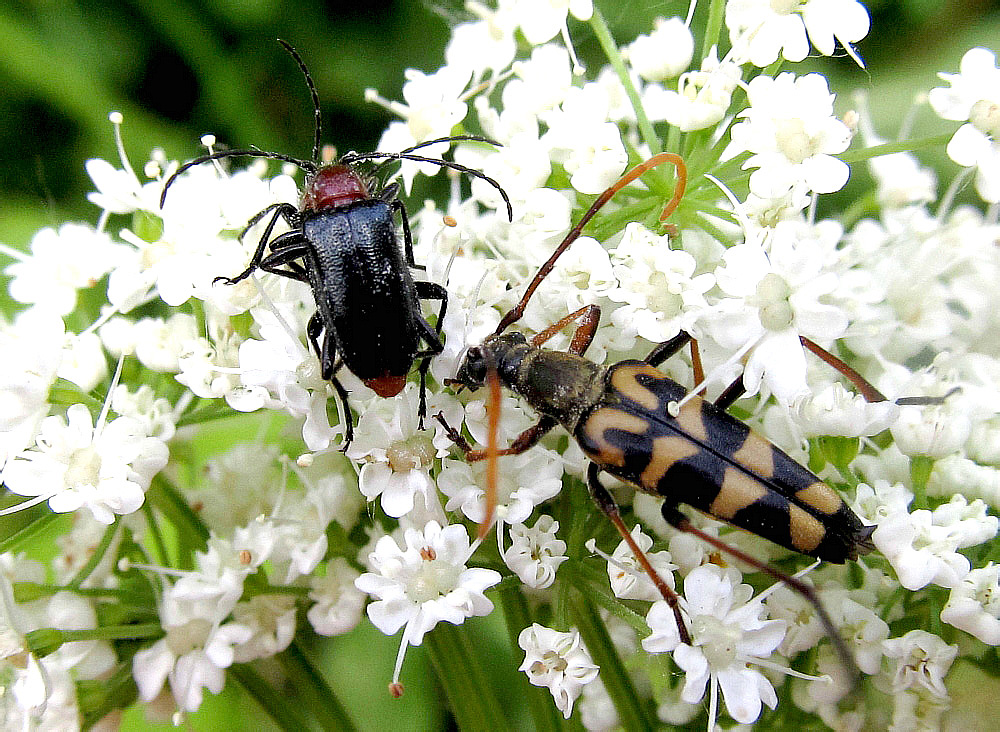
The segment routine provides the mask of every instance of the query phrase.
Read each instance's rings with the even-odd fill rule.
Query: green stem
[[[157,559],[164,567],[170,564],[169,556],[162,532],[151,505],[147,501],[143,503],[142,508],[154,547],[157,553]]]
[[[462,636],[466,629],[452,626],[446,623],[441,623],[424,637],[432,664],[447,697],[458,727],[464,730],[509,730],[509,724],[503,714],[503,709],[481,666],[481,658],[470,651]]]
[[[61,517],[57,514],[48,512],[25,526],[24,526],[0,542],[0,552],[8,552],[16,550],[23,544],[29,542],[37,536],[48,533],[51,525]]]
[[[206,548],[209,532],[204,524],[191,508],[175,486],[160,473],[154,477],[151,488],[147,493],[147,499],[173,523],[181,534],[187,537],[191,545],[197,548]],[[179,557],[178,564],[183,565],[184,559]]]
[[[563,728],[561,717],[548,692],[544,688],[531,685],[524,674],[520,674],[520,693],[527,701],[537,732],[554,732]],[[517,648],[520,632],[532,624],[531,613],[525,596],[518,586],[497,593],[503,612],[512,649]]]
[[[143,624],[136,624],[108,626],[82,630],[62,630],[61,634],[63,642],[68,642],[90,640],[134,640],[156,638],[163,636],[163,627],[157,623],[147,623]]]
[[[952,133],[939,135],[913,140],[897,142],[889,142],[865,148],[849,150],[839,155],[840,160],[848,163],[852,163],[864,161],[884,155],[902,152],[914,152],[921,149],[944,146],[951,140]]]
[[[653,155],[662,151],[660,141],[651,123],[646,115],[637,90],[632,82],[620,53],[616,45],[605,20],[598,9],[594,8],[590,23],[600,44],[612,67],[621,81],[636,115],[639,130],[643,140]]]
[[[702,59],[706,58],[712,47],[717,45],[724,19],[726,0],[711,0],[701,54]]]
[[[281,728],[290,732],[299,732],[313,728],[306,717],[301,716],[300,712],[301,706],[293,703],[293,697],[279,693],[271,684],[266,681],[248,664],[235,664],[228,669],[227,675],[236,679],[248,694]]]
[[[283,653],[279,654],[278,659],[295,687],[297,695],[301,694],[304,702],[308,703],[322,729],[331,731],[338,730],[348,731],[356,729],[346,710],[319,671],[304,653],[298,641],[294,641]]]
[[[631,680],[597,611],[582,595],[576,594],[571,603],[574,622],[581,635],[592,658],[600,666],[600,677],[617,710],[621,726],[627,730],[652,730],[648,716],[632,684]]]
[[[116,521],[107,527],[98,545],[92,553],[85,564],[67,586],[68,589],[75,590],[81,587],[83,582],[87,579],[94,570],[103,559],[105,554],[110,546],[119,528],[119,522]]]

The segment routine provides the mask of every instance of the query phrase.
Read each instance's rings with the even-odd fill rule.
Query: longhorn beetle
[[[383,398],[398,395],[415,360],[420,360],[420,427],[426,412],[426,376],[430,359],[443,350],[440,336],[447,305],[447,291],[436,282],[414,281],[408,269],[425,269],[414,262],[407,212],[398,197],[399,184],[380,185],[377,172],[386,164],[399,160],[432,163],[478,177],[498,188],[512,220],[512,209],[507,194],[497,182],[481,172],[453,162],[413,154],[417,149],[439,143],[463,140],[499,144],[487,138],[473,135],[458,135],[427,141],[397,152],[348,153],[333,163],[320,163],[321,113],[317,89],[305,64],[292,45],[278,39],[301,69],[312,99],[315,117],[314,142],[309,161],[278,153],[251,149],[222,151],[204,155],[182,165],[167,180],[159,202],[162,208],[170,187],[180,174],[198,164],[233,157],[250,157],[274,159],[293,164],[307,173],[298,207],[288,203],[273,203],[250,219],[240,238],[259,222],[270,216],[248,267],[236,276],[215,278],[230,285],[242,281],[258,269],[310,284],[317,308],[307,325],[307,336],[320,361],[322,378],[332,383],[343,406],[346,422],[343,451],[353,439],[353,423],[346,389],[335,376],[342,365]],[[431,327],[421,314],[420,300],[440,300],[436,327]],[[370,174],[359,171],[358,162],[383,159]],[[403,247],[401,251],[393,218],[398,213],[401,222]],[[271,238],[279,219],[285,221],[291,229]]]
[[[495,332],[480,345],[469,348],[452,383],[472,389],[490,386],[490,445],[475,451],[439,412],[435,417],[470,461],[487,460],[487,513],[479,533],[484,534],[492,520],[498,456],[524,453],[559,423],[575,438],[590,461],[587,476],[589,490],[598,507],[609,518],[672,609],[682,642],[691,644],[675,592],[660,578],[629,532],[609,491],[599,481],[600,472],[607,472],[645,492],[665,498],[661,511],[667,522],[787,584],[811,601],[846,668],[857,674],[854,659],[810,586],[697,529],[677,507],[682,503],[797,552],[838,564],[873,550],[871,526],[865,526],[832,488],[725,411],[743,393],[742,376],[713,403],[692,395],[655,368],[690,343],[697,372],[701,372],[694,340],[685,332],[655,347],[645,360],[626,360],[605,368],[582,357],[595,335],[601,313],[596,305],[585,306],[528,340],[522,333],[504,331],[521,317],[528,299],[596,211],[622,187],[655,166],[671,161],[677,169],[678,187],[660,219],[666,218],[678,204],[687,177],[683,162],[677,155],[662,152],[633,169],[600,196],[533,278],[518,304],[503,317]],[[495,445],[501,384],[520,395],[542,416],[537,423],[519,435],[507,449]],[[886,399],[843,362],[806,338],[802,344],[846,375],[870,402]],[[567,324],[579,321],[568,352],[545,350],[541,346]],[[937,400],[907,399],[900,403],[929,403]]]

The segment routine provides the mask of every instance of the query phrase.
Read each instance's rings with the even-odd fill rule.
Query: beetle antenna
[[[518,304],[505,314],[493,334],[497,335],[521,318],[528,301],[537,288],[554,267],[556,261],[582,233],[583,228],[604,205],[622,188],[651,169],[665,163],[671,163],[675,166],[677,177],[674,194],[665,206],[660,217],[661,222],[671,215],[679,203],[685,191],[687,180],[687,168],[683,158],[673,153],[666,152],[655,155],[631,169],[614,184],[604,191],[570,231],[549,258],[538,270]]]
[[[499,147],[503,144],[488,137],[477,135],[468,134],[464,135],[457,135],[444,137],[419,143],[398,152],[401,154],[410,153],[421,148],[437,144],[448,142],[467,141],[484,142]],[[376,171],[384,165],[391,161],[387,161],[377,166]]]
[[[180,174],[193,167],[209,161],[218,160],[231,157],[250,157],[274,159],[295,165],[309,174],[316,174],[317,166],[314,162],[302,160],[279,153],[251,149],[247,150],[232,150],[222,151],[201,156],[182,165],[168,178],[161,194],[160,203],[162,209],[169,188]]]
[[[395,153],[377,152],[366,153],[349,153],[341,158],[341,162],[348,165],[361,160],[380,158],[390,160],[410,160],[416,162],[430,163],[453,169],[484,180],[498,190],[506,205],[509,221],[513,221],[513,211],[511,202],[506,192],[496,180],[479,171],[457,163],[440,159],[414,155],[403,152]]]
[[[276,39],[295,60],[303,74],[311,96],[314,108],[315,121],[314,134],[314,141],[311,156],[311,161],[318,161],[321,145],[322,129],[321,108],[318,93],[310,73],[304,62],[294,47],[280,38]]]
[[[491,360],[487,373],[486,382],[489,389],[489,399],[487,407],[488,441],[486,449],[486,490],[484,495],[485,511],[483,518],[479,526],[477,535],[479,539],[483,539],[488,532],[493,522],[495,516],[498,492],[498,437],[501,402],[501,386],[495,363]]]

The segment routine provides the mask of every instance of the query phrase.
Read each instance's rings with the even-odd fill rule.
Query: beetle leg
[[[337,393],[343,408],[345,423],[345,434],[343,443],[341,447],[341,452],[346,452],[354,437],[353,422],[353,418],[348,401],[349,393],[336,377],[331,375],[328,380],[332,383]]]
[[[518,435],[508,448],[498,449],[497,456],[521,454],[532,447],[558,423],[550,417],[542,417],[539,422]],[[474,462],[487,459],[487,449],[474,449],[457,430],[448,423],[441,412],[433,416],[442,426],[448,436],[465,454],[467,461]]]
[[[652,366],[657,367],[665,361],[679,352],[693,338],[687,333],[681,330],[677,335],[665,342],[658,344],[649,354],[644,360]]]
[[[597,505],[613,524],[630,548],[634,556],[672,610],[676,621],[681,642],[691,646],[691,638],[680,612],[678,594],[669,587],[651,564],[645,553],[637,544],[621,517],[619,509],[611,494],[601,483],[599,479],[600,468],[597,463],[590,462],[587,477],[591,495]]]
[[[264,271],[299,281],[310,283],[308,272],[305,268],[295,260],[308,256],[309,250],[307,246],[299,244],[294,246],[290,241],[286,246],[271,254],[260,262],[259,268]],[[282,267],[287,265],[288,269],[282,269]]]
[[[277,203],[268,207],[253,217],[240,235],[241,239],[251,227],[257,223],[272,210],[274,212],[263,233],[253,256],[246,270],[233,278],[223,277],[217,277],[214,281],[222,280],[228,284],[234,284],[244,279],[260,266],[265,251],[270,243],[271,234],[278,220],[282,218],[293,227],[298,224],[298,211],[292,204],[284,203]]]
[[[802,595],[814,608],[844,667],[857,677],[859,669],[845,642],[836,628],[812,586],[754,557],[695,527],[688,518],[673,505],[664,502],[661,512],[665,520],[679,531],[693,535],[717,549],[768,575]]]
[[[429,347],[424,351],[417,352],[414,357],[422,359],[418,370],[420,378],[420,388],[418,414],[419,428],[424,429],[423,421],[426,414],[426,377],[432,357],[442,352],[443,346],[440,340],[440,336],[447,307],[448,297],[447,290],[440,284],[427,281],[415,281],[416,292],[419,299],[439,299],[441,303],[436,324],[433,329],[421,315],[417,319],[419,327],[423,330],[422,337]]]
[[[592,342],[599,324],[601,312],[597,305],[587,305],[561,319],[533,337],[530,342],[533,346],[539,347],[568,324],[581,317],[580,325],[575,332],[568,350],[574,354],[582,356]]]
[[[407,215],[404,205],[399,199],[395,199],[389,202],[392,209],[398,212],[400,216],[403,235],[404,250],[408,266],[412,268],[423,271],[427,267],[415,264],[412,248],[412,238]]]

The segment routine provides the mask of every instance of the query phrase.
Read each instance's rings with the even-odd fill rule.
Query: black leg
[[[408,220],[408,216],[402,201],[395,199],[390,202],[393,210],[398,211],[400,216],[403,235],[404,249],[407,262],[410,267],[419,270],[426,270],[424,266],[415,264],[412,248],[412,238]]]
[[[656,367],[677,353],[691,340],[691,336],[682,330],[680,333],[669,340],[659,344],[655,347],[645,359],[646,363]]]
[[[233,278],[217,277],[215,281],[221,280],[229,284],[234,284],[248,277],[260,264],[270,241],[271,234],[278,220],[282,218],[291,226],[295,227],[298,222],[298,211],[292,204],[282,203],[270,206],[252,218],[240,236],[240,239],[254,225],[267,215],[270,211],[274,212],[263,233],[253,256],[246,270]]]

